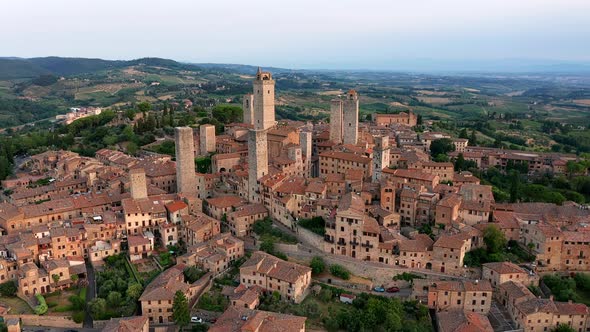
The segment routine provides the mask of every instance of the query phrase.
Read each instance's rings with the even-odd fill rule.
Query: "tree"
[[[570,326],[566,324],[562,323],[561,323],[551,330],[553,332],[575,332],[575,330]]]
[[[16,296],[17,291],[17,287],[15,282],[11,280],[0,284],[0,294],[1,296],[12,297]]]
[[[466,128],[463,128],[460,133],[459,136],[459,138],[466,139],[468,139],[468,135],[467,130]]]
[[[137,109],[141,112],[148,112],[152,107],[150,103],[146,102],[142,102],[138,104],[137,105]]]
[[[511,172],[510,170],[510,202],[513,203],[517,202],[519,199],[519,192],[520,180],[518,172],[516,170],[512,170]]]
[[[438,139],[433,141],[430,146],[430,148],[431,156],[446,155],[446,154],[455,150],[455,147],[452,140],[447,138],[441,138],[443,139]]]
[[[141,284],[137,283],[134,283],[130,284],[126,291],[126,296],[135,301],[137,301],[141,295],[143,291],[143,288]]]
[[[484,242],[487,247],[487,249],[490,254],[499,253],[506,247],[507,241],[505,235],[497,227],[490,225],[485,228],[483,236]]]
[[[173,301],[173,306],[172,310],[173,312],[172,317],[174,321],[181,329],[185,326],[187,326],[190,320],[190,316],[187,298],[181,291],[176,291]]]
[[[121,293],[120,293],[116,291],[113,291],[109,293],[107,297],[107,301],[108,305],[115,308],[120,306],[123,299]]]
[[[472,146],[478,145],[477,144],[477,138],[475,132],[475,130],[472,130],[469,140],[469,144]]]
[[[350,272],[344,267],[340,265],[336,264],[330,266],[330,270],[331,274],[342,279],[346,280],[350,279]]]
[[[314,256],[311,261],[310,266],[312,270],[312,273],[316,275],[322,273],[325,269],[326,265],[322,257],[318,256]]]
[[[131,155],[135,155],[136,154],[138,149],[138,145],[137,144],[133,142],[129,142],[126,147],[126,152]]]
[[[58,283],[60,280],[60,276],[58,274],[54,274],[53,273],[52,278],[54,282],[54,283]]]
[[[95,298],[88,303],[88,308],[94,319],[99,319],[104,316],[105,312],[106,312],[107,304],[106,300],[102,298]]]

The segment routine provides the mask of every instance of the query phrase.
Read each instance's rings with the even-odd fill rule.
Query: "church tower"
[[[356,145],[358,140],[358,128],[359,106],[359,101],[357,93],[355,90],[349,90],[346,97],[343,102],[343,138],[344,144],[351,144]]]

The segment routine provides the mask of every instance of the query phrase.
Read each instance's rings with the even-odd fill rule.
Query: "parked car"
[[[372,289],[376,292],[385,292],[385,291],[384,287],[380,286],[377,286]]]
[[[395,286],[391,287],[390,287],[385,290],[389,293],[393,293],[401,291],[400,290],[400,288]]]
[[[191,323],[203,323],[203,322],[202,318],[196,317],[198,316],[195,316],[191,317]]]

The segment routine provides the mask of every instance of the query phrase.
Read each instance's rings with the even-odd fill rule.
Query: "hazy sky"
[[[109,59],[129,59],[149,56],[194,62],[236,63],[295,68],[355,68],[394,69],[434,59],[440,62],[515,59],[531,59],[590,62],[590,0],[310,0],[232,0],[3,0],[0,6],[0,56],[34,57],[51,55],[77,57],[95,57]]]

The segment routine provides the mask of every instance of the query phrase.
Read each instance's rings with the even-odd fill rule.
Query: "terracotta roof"
[[[450,235],[442,234],[437,240],[434,244],[433,246],[435,247],[439,247],[448,248],[458,249],[462,248],[465,244],[464,236],[460,234],[454,235]]]
[[[417,234],[414,239],[402,239],[399,245],[400,251],[417,252],[425,252],[431,250],[434,242],[428,235],[422,234]]]
[[[294,283],[306,274],[312,272],[309,267],[290,262],[284,261],[276,257],[260,251],[258,251],[253,253],[250,259],[241,266],[240,271],[253,269],[259,273],[281,280],[284,280],[288,282]]]
[[[383,172],[392,174],[396,177],[414,179],[425,181],[433,181],[437,176],[433,174],[427,173],[419,170],[413,169],[397,169],[393,170],[388,168],[384,168]]]
[[[181,201],[176,201],[172,203],[170,203],[165,205],[166,209],[170,212],[174,212],[187,208],[188,206],[187,204]]]
[[[535,295],[525,286],[521,283],[510,280],[510,281],[503,283],[498,286],[499,291],[502,296],[507,296],[510,301],[519,299],[524,298],[535,298]]]
[[[210,332],[295,332],[299,332],[305,329],[305,324],[306,318],[302,317],[285,314],[255,310],[230,306],[217,320],[209,329]]]
[[[338,159],[355,162],[365,164],[367,164],[371,162],[371,158],[367,157],[367,156],[355,154],[353,153],[334,151],[325,151],[320,154],[320,157]]]
[[[168,269],[159,274],[146,288],[139,299],[139,301],[144,301],[173,300],[175,292],[180,290],[182,292],[186,294],[189,287],[187,283],[183,282],[184,278],[183,273],[184,265],[178,264]]]
[[[229,195],[231,196],[223,196],[214,198],[210,198],[206,199],[207,204],[211,206],[213,206],[219,208],[238,207],[243,205],[246,203],[244,199],[238,196],[234,195]]]
[[[488,318],[482,314],[471,312],[465,312],[462,310],[454,310],[450,311],[436,312],[436,314],[439,327],[439,332],[492,332],[494,331]]]
[[[491,262],[493,263],[488,263],[482,264],[482,267],[485,268],[492,270],[499,274],[522,273],[526,274],[527,272],[523,269],[517,265],[511,262]]]

